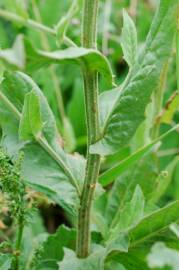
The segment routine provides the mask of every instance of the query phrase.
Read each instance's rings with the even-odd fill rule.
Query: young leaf
[[[123,10],[123,21],[122,36],[122,40],[121,44],[124,55],[124,58],[128,64],[130,68],[136,63],[137,57],[137,33],[135,25],[133,21],[125,10]]]
[[[106,103],[109,104],[109,98],[113,104],[105,120],[102,116],[99,118],[104,120],[100,123],[101,129],[101,139],[90,147],[90,152],[105,155],[111,154],[117,152],[120,148],[127,144],[134,134],[139,125],[141,124],[144,119],[145,108],[150,101],[151,93],[157,88],[158,80],[163,65],[170,55],[175,28],[175,16],[178,4],[177,0],[172,1],[172,3],[167,0],[162,0],[156,14],[146,41],[146,47],[141,57],[139,57],[139,63],[134,66],[121,88],[115,90],[116,94],[111,95],[111,92],[109,91],[103,93],[100,98],[100,113],[102,114],[106,107]]]
[[[21,120],[20,119],[19,135],[22,140],[31,140],[34,136],[36,139],[36,137],[40,136],[42,129],[43,125],[41,117],[40,107],[40,103],[39,98],[35,92],[31,91],[30,93],[26,94],[24,104]]]
[[[140,223],[129,232],[130,241],[131,247],[132,247],[136,246],[140,244],[161,231],[165,229],[172,223],[178,220],[179,219],[178,215],[179,207],[179,200],[177,200],[160,209],[156,211],[155,211],[142,219]]]
[[[168,248],[164,243],[160,242],[154,244],[152,248],[150,253],[147,258],[148,264],[151,269],[156,268],[162,268],[166,266],[170,266],[171,268],[171,270],[178,270],[179,262],[179,251],[174,249]]]

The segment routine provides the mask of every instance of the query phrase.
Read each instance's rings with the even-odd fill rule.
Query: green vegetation
[[[130,0],[75,0],[71,1],[45,0],[0,0],[0,7],[0,153],[0,270],[123,270],[178,269],[179,239],[179,96],[179,0],[173,0]]]

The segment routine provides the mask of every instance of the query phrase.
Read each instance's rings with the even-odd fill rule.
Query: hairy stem
[[[90,154],[89,149],[90,145],[96,142],[99,138],[99,127],[98,104],[98,76],[96,72],[91,72],[88,67],[84,67],[83,72],[86,111],[87,131],[88,142],[87,149],[87,161],[85,181],[82,193],[78,219],[78,226],[77,243],[76,252],[78,257],[82,258],[87,257],[90,251],[90,221],[91,207],[96,183],[98,178],[100,162],[100,156],[95,154]],[[97,25],[98,0],[84,0],[83,18],[82,41],[82,46],[88,48],[96,48]]]

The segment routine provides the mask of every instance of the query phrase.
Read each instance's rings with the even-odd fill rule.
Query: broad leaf
[[[144,214],[145,197],[144,199],[144,197],[141,189],[140,186],[137,186],[135,190],[131,201],[125,204],[123,208],[121,209],[119,208],[117,213],[116,214],[111,226],[112,226],[111,231],[112,236],[123,232],[127,232],[133,227],[139,223],[139,222],[142,218]]]
[[[131,67],[136,63],[137,57],[137,33],[136,28],[134,23],[128,14],[124,9],[123,11],[123,23],[122,36],[122,40],[121,44],[124,55],[124,58],[130,67]]]
[[[140,223],[130,231],[129,235],[131,243],[131,247],[133,247],[140,244],[161,231],[167,229],[170,224],[178,220],[179,220],[179,214],[178,216],[179,206],[179,200],[172,202],[165,207],[153,212],[142,219]]]
[[[49,264],[53,265],[53,269],[58,269],[58,261],[61,261],[64,255],[63,247],[64,249],[64,247],[72,249],[75,249],[76,235],[75,230],[71,229],[68,228],[62,225],[59,228],[55,234],[51,235],[43,242],[39,252],[36,261],[35,269],[39,270],[41,269],[45,269],[43,268],[46,264],[48,265]]]
[[[59,263],[59,270],[69,270],[73,269],[74,270],[103,270],[104,268],[104,258],[105,249],[101,247],[98,250],[85,259],[81,259],[77,258],[75,254],[72,250],[66,249],[64,250],[65,254],[63,261]]]
[[[9,270],[11,269],[12,257],[13,256],[6,254],[8,255],[2,254],[0,254],[0,269],[3,270]]]
[[[29,143],[19,142],[18,135],[19,115],[15,114],[12,108],[22,113],[25,95],[33,90],[33,91],[38,97],[40,104],[41,121],[43,122],[43,137],[48,144],[55,155],[60,157],[71,172],[78,184],[82,183],[84,175],[85,161],[79,157],[75,157],[68,155],[66,155],[60,145],[55,120],[53,115],[46,100],[37,85],[25,74],[17,72],[18,73],[6,73],[5,78],[2,85],[3,89],[2,93],[6,96],[8,103],[4,103],[4,99],[0,100],[1,104],[0,111],[1,118],[0,119],[3,132],[3,144],[7,149],[9,155],[11,156],[16,155],[19,149],[23,149],[25,156],[22,168],[23,172],[23,177],[30,186],[39,191],[44,193],[61,206],[72,214],[75,214],[78,207],[79,200],[75,189],[68,180],[68,176],[66,174],[52,156],[48,154],[46,150],[39,143],[32,139]]]
[[[166,266],[172,267],[171,268],[171,270],[178,270],[179,262],[179,251],[174,249],[168,248],[164,243],[160,242],[159,242],[155,244],[154,245],[152,248],[150,253],[147,258],[148,264],[151,269],[156,268],[162,268],[162,269]]]
[[[115,219],[115,223],[119,218],[119,214],[121,210],[125,207],[125,204],[130,202],[131,200],[137,185],[140,185],[145,198],[147,202],[150,197],[150,195],[153,190],[155,185],[155,181],[158,174],[158,168],[156,165],[156,156],[152,153],[148,153],[148,154],[126,171],[116,180],[108,195],[108,200],[106,206],[105,213],[105,217],[110,227]],[[147,170],[148,174],[145,174]]]
[[[75,253],[71,250],[67,249],[65,249],[65,255],[63,261],[59,263],[60,268],[58,269],[63,270],[70,270],[71,268],[75,270],[104,270],[105,261],[110,254],[110,253],[114,251],[127,252],[128,250],[128,237],[124,236],[125,235],[120,235],[119,237],[107,243],[106,247],[99,246],[95,246],[93,252],[87,258],[81,259],[77,258]]]
[[[139,64],[135,65],[130,73],[121,87],[112,91],[108,91],[103,93],[100,98],[100,111],[102,116],[100,116],[101,135],[101,139],[90,147],[90,153],[97,153],[102,155],[106,155],[117,152],[122,147],[127,144],[134,134],[135,134],[136,130],[145,118],[144,117],[145,108],[150,101],[151,93],[157,88],[159,75],[165,62],[170,56],[175,27],[175,16],[178,4],[177,0],[170,2],[167,0],[160,1],[160,6],[156,14],[146,41],[146,46],[143,54],[139,58]],[[104,117],[104,111],[106,111],[105,118]]]

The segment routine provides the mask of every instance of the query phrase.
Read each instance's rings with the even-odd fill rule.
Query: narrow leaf
[[[139,244],[160,232],[165,229],[172,223],[178,220],[179,220],[179,214],[178,216],[179,208],[179,200],[178,200],[169,204],[165,207],[158,210],[145,217],[139,224],[130,231],[129,235],[131,242],[131,246],[135,246]]]
[[[179,125],[176,125],[176,126],[165,133],[147,145],[138,150],[125,159],[119,162],[118,164],[101,174],[99,178],[99,182],[104,186],[105,186],[111,183],[118,177],[126,170],[137,161],[141,159],[156,143],[162,140],[172,132],[177,129],[177,128]]]

